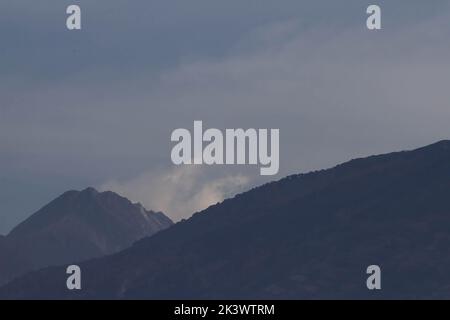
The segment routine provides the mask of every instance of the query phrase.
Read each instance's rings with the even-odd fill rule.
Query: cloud
[[[103,191],[110,190],[116,192],[128,198],[134,202],[140,202],[148,209],[156,211],[162,211],[176,221],[188,217],[192,214],[235,194],[244,189],[250,183],[250,178],[243,175],[237,175],[214,178],[207,177],[201,167],[197,166],[180,166],[161,172],[150,172],[144,173],[135,178],[125,181],[112,180],[105,183],[98,188]]]
[[[159,104],[177,113],[176,125],[184,126],[196,118],[205,120],[206,125],[214,127],[238,127],[281,128],[281,174],[318,169],[355,157],[424,145],[450,136],[450,131],[445,123],[450,121],[449,94],[446,88],[450,78],[447,68],[450,47],[446,39],[450,34],[448,23],[449,10],[432,19],[382,31],[378,33],[366,31],[365,26],[337,30],[324,26],[311,30],[302,29],[301,24],[291,20],[285,23],[267,26],[252,33],[253,43],[258,44],[251,50],[247,49],[222,59],[191,62],[163,75],[155,95]]]
[[[90,1],[82,1],[87,20],[82,33],[67,33],[60,15],[64,6],[53,8],[53,1],[47,0],[46,15],[24,12],[40,20],[14,19],[29,1],[22,0],[0,25],[5,44],[1,54],[5,71],[0,78],[0,165],[2,169],[1,192],[6,190],[30,201],[0,202],[0,211],[11,216],[39,207],[56,195],[70,189],[80,189],[90,185],[105,185],[151,208],[174,212],[173,217],[178,219],[241,189],[242,180],[248,179],[248,186],[261,183],[257,167],[245,166],[220,168],[220,173],[202,168],[180,173],[170,168],[170,133],[177,128],[190,128],[195,120],[202,120],[206,128],[280,128],[280,176],[327,167],[355,157],[421,146],[450,136],[449,82],[448,59],[450,52],[450,35],[448,1],[390,1],[383,4],[383,31],[371,33],[365,29],[365,7],[359,0],[343,4],[335,1],[305,2],[294,0],[280,4],[269,0],[253,5],[241,1],[223,2],[224,11],[207,1],[176,1],[187,10],[176,10],[165,1],[141,1],[131,6],[123,1],[112,1],[110,6]],[[177,187],[169,177],[183,175]],[[179,209],[182,203],[189,204],[184,211]],[[38,199],[34,196],[45,189]]]

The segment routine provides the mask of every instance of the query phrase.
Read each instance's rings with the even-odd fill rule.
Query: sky
[[[450,7],[448,1],[399,0],[395,1],[207,0],[100,0],[94,1],[26,0],[4,0],[0,5],[0,235],[5,233],[62,192],[93,186],[101,190],[113,190],[153,210],[161,210],[176,221],[219,201],[257,185],[292,174],[330,167],[353,158],[423,146],[450,137],[450,40]],[[280,128],[280,170],[277,176],[260,177],[258,166],[174,166],[170,159],[172,131],[177,128],[192,129],[194,120],[202,120],[206,128]],[[382,7],[382,31],[368,31],[366,27],[366,9],[372,3]],[[77,3],[82,9],[82,31],[68,31],[65,24],[67,7]]]

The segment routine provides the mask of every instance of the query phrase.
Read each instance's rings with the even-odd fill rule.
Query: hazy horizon
[[[98,192],[102,192],[111,191],[125,197],[129,200],[134,204],[143,204],[138,200],[134,200],[130,197],[127,198],[126,195],[119,192],[118,191],[113,191],[114,188],[100,187],[91,186],[87,186],[77,190],[70,189],[65,191],[58,195],[59,196],[68,191],[74,191],[81,192],[88,189],[93,188]],[[221,202],[226,199],[231,198],[236,194],[243,193],[250,191],[251,188],[261,186],[267,183],[262,183],[250,187],[246,189],[238,190],[232,194],[228,196],[226,195],[220,200],[217,201]],[[22,221],[20,221],[7,232],[3,234],[0,233],[0,235],[6,235],[19,224],[24,221],[28,219],[31,215],[37,212],[48,203],[52,202],[56,198],[52,198],[45,203],[40,206],[33,212]],[[190,214],[178,219],[172,219],[176,223],[183,219],[188,218],[193,214],[199,211],[202,211],[211,205],[215,204],[216,202],[212,202],[203,207],[198,207],[200,208],[189,213]],[[374,154],[372,155],[368,155],[365,157],[353,158],[326,168],[318,168],[318,170],[327,170],[348,162],[354,160],[361,159],[372,156],[377,156],[381,154]],[[444,139],[420,147],[426,147],[444,141],[450,141],[450,139]],[[394,153],[402,151],[411,151],[414,149],[406,149],[404,150],[394,150],[388,153]],[[294,174],[300,174],[311,173],[316,170],[310,170],[312,171],[293,173]],[[269,181],[267,182],[273,182],[278,181],[289,176],[285,176],[278,179]],[[144,209],[156,211],[151,208],[147,208],[144,204]],[[121,187],[116,187],[116,190],[119,188]],[[166,214],[165,212],[162,213]]]

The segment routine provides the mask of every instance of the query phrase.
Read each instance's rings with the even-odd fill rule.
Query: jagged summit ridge
[[[4,243],[9,248],[13,248],[22,255],[22,260],[26,259],[28,267],[24,269],[29,270],[76,261],[80,261],[117,252],[130,246],[137,240],[154,234],[171,226],[173,222],[161,212],[148,211],[142,205],[137,206],[127,199],[111,191],[100,192],[91,187],[80,191],[71,190],[64,193],[43,207],[17,226],[5,237],[0,239],[0,244]],[[12,277],[10,272],[3,272],[0,264],[0,283],[8,280]],[[7,266],[8,270],[14,269]]]

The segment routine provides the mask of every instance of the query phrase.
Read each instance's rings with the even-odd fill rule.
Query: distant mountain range
[[[65,267],[52,267],[28,274],[0,288],[0,298],[13,299],[48,298],[65,299],[97,299],[101,298],[124,299],[136,298],[141,299],[307,299],[330,298],[450,298],[450,141],[442,141],[433,145],[412,151],[400,152],[354,160],[331,169],[291,176],[259,187],[197,213],[191,218],[154,235],[137,242],[131,247],[113,255],[81,263],[83,289],[79,291],[67,291],[66,286]],[[374,264],[380,266],[382,271],[382,291],[369,291],[366,286],[366,267]],[[28,233],[24,226],[21,232]]]
[[[172,225],[172,221],[161,212],[147,211],[141,204],[133,204],[129,200],[111,192],[99,192],[92,188],[81,191],[68,191],[38,211],[11,231],[8,236],[0,238],[0,284],[5,283],[13,278],[26,272],[44,267],[63,264],[90,259],[114,253],[129,247],[136,241],[144,237],[149,236]]]

